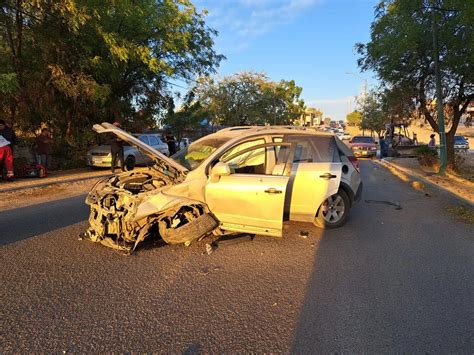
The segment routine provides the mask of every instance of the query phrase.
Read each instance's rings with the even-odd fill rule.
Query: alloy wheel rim
[[[343,199],[340,195],[336,194],[337,195],[330,196],[323,204],[321,208],[322,215],[325,221],[329,223],[335,223],[339,222],[342,218],[344,214],[345,210],[345,204]]]

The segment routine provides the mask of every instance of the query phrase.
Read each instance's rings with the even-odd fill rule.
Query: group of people
[[[0,170],[5,180],[12,181],[14,177],[14,157],[13,155],[15,147],[17,144],[17,138],[13,129],[7,125],[3,119],[0,119]],[[36,160],[37,164],[40,164],[46,168],[50,167],[53,144],[52,136],[48,128],[43,128],[40,133],[36,138]]]

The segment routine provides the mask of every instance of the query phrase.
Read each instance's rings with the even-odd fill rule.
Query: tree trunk
[[[448,166],[449,166],[454,169],[456,168],[455,154],[454,145],[454,140],[455,130],[451,129],[446,135],[447,154]]]

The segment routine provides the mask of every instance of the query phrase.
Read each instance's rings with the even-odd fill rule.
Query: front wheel
[[[330,229],[339,227],[343,225],[346,221],[347,217],[350,207],[350,201],[348,196],[343,190],[339,190],[337,193],[327,198],[321,205],[315,218],[313,223],[318,227]]]

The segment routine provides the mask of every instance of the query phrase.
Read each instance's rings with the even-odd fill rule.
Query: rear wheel
[[[336,228],[342,226],[346,221],[347,217],[350,207],[350,201],[348,196],[343,190],[339,190],[337,193],[327,198],[321,205],[315,218],[313,224],[321,228],[329,228],[327,229]]]
[[[127,158],[125,160],[125,166],[127,171],[130,171],[134,169],[136,162],[135,157],[130,155],[131,156],[127,156]]]

